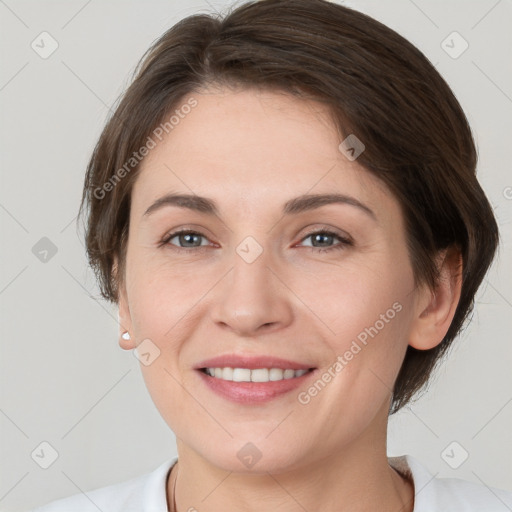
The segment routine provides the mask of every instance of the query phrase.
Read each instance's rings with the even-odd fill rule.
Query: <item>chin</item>
[[[241,440],[240,438],[230,439],[224,444],[211,442],[197,453],[215,467],[226,471],[244,474],[264,474],[271,473],[276,474],[286,472],[300,466],[300,462],[305,456],[304,446],[300,444],[295,445],[290,443],[286,443],[276,437],[275,442],[269,439],[264,439],[252,441]]]

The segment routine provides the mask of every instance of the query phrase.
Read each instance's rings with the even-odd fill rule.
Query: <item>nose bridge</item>
[[[265,250],[262,244],[266,243],[262,239],[262,235],[258,233],[257,238],[251,234],[247,236],[235,247],[235,252],[239,258],[248,265],[251,265],[259,259],[261,264],[262,258],[265,262],[268,258],[268,251],[269,253],[268,244]],[[235,258],[236,263],[240,264],[240,262]]]
[[[262,313],[266,304],[268,306],[270,297],[275,294],[270,293],[273,287],[270,282],[272,273],[269,268],[272,264],[270,256],[268,246],[264,246],[258,242],[254,236],[250,235],[244,238],[235,248],[235,253],[232,259],[232,265],[233,269],[231,275],[228,280],[229,284],[227,292],[232,300],[236,301],[231,307],[237,307],[242,314],[251,314],[249,304],[252,304],[252,314],[256,313],[257,308]],[[269,297],[265,297],[268,293]]]

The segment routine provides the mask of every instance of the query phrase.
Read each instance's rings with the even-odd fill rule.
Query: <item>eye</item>
[[[203,250],[210,243],[202,244],[201,242],[201,238],[206,240],[206,237],[201,233],[191,230],[183,229],[174,232],[166,236],[160,245],[171,245],[173,250],[182,251],[186,251],[190,249],[198,250]],[[177,244],[170,241],[177,238]]]
[[[188,229],[182,229],[169,234],[161,241],[160,246],[168,245],[174,250],[188,252],[192,250],[199,251],[205,250],[210,244],[205,235],[199,232]],[[354,244],[350,237],[327,229],[312,232],[302,238],[302,241],[309,239],[312,241],[310,248],[313,252],[326,252],[337,249],[340,250]],[[339,243],[332,245],[337,239]],[[202,243],[202,239],[207,243]],[[175,239],[175,242],[170,242]],[[314,244],[320,244],[319,246]]]
[[[305,236],[302,240],[312,239],[312,244],[309,246],[313,252],[326,252],[332,250],[339,250],[347,247],[353,245],[353,241],[348,236],[337,233],[333,231],[324,229],[312,232]],[[333,246],[330,244],[337,239],[341,242]],[[315,246],[314,244],[320,244],[319,246]]]

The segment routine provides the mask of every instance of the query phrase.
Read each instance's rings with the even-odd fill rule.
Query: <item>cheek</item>
[[[325,363],[320,370],[317,381],[311,383],[311,387],[303,390],[300,401],[310,413],[308,417],[312,431],[325,430],[325,440],[337,444],[337,436],[356,436],[370,425],[385,403],[389,399],[407,347],[407,327],[410,320],[410,306],[406,301],[407,295],[401,297],[397,294],[384,294],[379,297],[368,295],[366,303],[357,304],[353,302],[338,310],[338,319],[336,323],[336,335],[324,337],[326,344],[323,351],[327,356]]]
[[[403,359],[408,342],[407,335],[412,318],[412,291],[414,284],[412,273],[405,262],[401,263],[382,260],[379,265],[337,272],[331,272],[329,279],[325,279],[325,286],[308,289],[309,299],[325,326],[326,356],[325,367],[337,376],[333,380],[332,397],[342,397],[350,402],[368,405],[373,400],[380,401],[391,391]]]
[[[154,264],[147,260],[139,265],[134,261],[129,290],[131,319],[137,344],[145,342],[151,354],[151,363],[146,365],[141,359],[140,369],[150,396],[157,409],[171,428],[179,432],[184,429],[180,427],[183,417],[175,414],[175,410],[187,410],[187,422],[196,417],[199,422],[201,412],[190,406],[190,396],[182,391],[188,387],[183,380],[183,361],[187,348],[187,341],[199,322],[198,313],[201,308],[200,300],[213,284],[204,273],[191,273],[184,271],[177,272],[168,265]]]
[[[294,289],[299,297],[303,297],[303,301],[324,327],[333,347],[339,352],[345,348],[347,343],[357,338],[363,343],[384,332],[388,333],[398,326],[392,324],[400,324],[405,315],[401,312],[405,303],[410,302],[410,293],[413,287],[413,279],[406,262],[391,262],[391,258],[384,258],[377,255],[371,263],[360,260],[334,266],[329,266],[306,277],[302,274],[296,278]]]
[[[197,272],[197,265],[183,266],[177,268],[161,258],[155,259],[142,257],[133,260],[129,292],[130,302],[130,310],[135,332],[144,337],[152,337],[162,343],[170,342],[178,337],[177,333],[181,332],[195,319],[195,309],[202,299],[218,280],[217,274],[203,268],[201,272]]]
[[[150,339],[146,344],[156,356],[149,366],[141,363],[140,368],[149,392],[156,406],[170,421],[176,420],[170,412],[178,407],[187,406],[187,395],[183,393],[183,373],[195,358],[189,354],[193,348],[187,342],[205,321],[205,305],[208,301],[208,293],[215,285],[222,273],[210,271],[197,272],[197,265],[181,266],[179,269],[165,261],[135,256],[131,261],[130,276],[128,292],[133,330],[137,344]]]

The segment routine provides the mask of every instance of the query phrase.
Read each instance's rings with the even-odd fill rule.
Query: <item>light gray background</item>
[[[125,86],[140,56],[158,36],[180,19],[195,12],[222,8],[230,2],[176,1],[0,1],[2,66],[0,77],[2,187],[0,191],[1,254],[0,297],[2,311],[0,377],[0,510],[17,512],[68,495],[125,480],[151,470],[176,452],[174,437],[151,401],[133,354],[118,347],[117,310],[101,301],[92,273],[87,266],[81,234],[74,229],[85,166],[111,106]],[[511,271],[511,240],[512,178],[510,160],[512,105],[511,36],[512,2],[504,0],[458,1],[397,0],[391,1],[354,1],[346,3],[386,23],[417,45],[435,65],[455,91],[474,130],[480,154],[479,177],[495,209],[502,235],[501,252],[479,294],[473,321],[437,375],[427,394],[417,403],[390,420],[389,454],[411,453],[439,476],[459,477],[512,490],[512,426]],[[48,59],[42,59],[30,46],[41,31],[48,31],[60,46]],[[453,30],[459,32],[470,46],[457,60],[449,56],[440,44]],[[43,440],[49,442],[60,456],[48,469],[42,469],[30,456]],[[31,251],[42,237],[49,237],[59,251],[44,264]],[[452,469],[440,454],[453,441],[459,443],[452,455],[459,459],[465,449],[470,457],[457,469]]]

